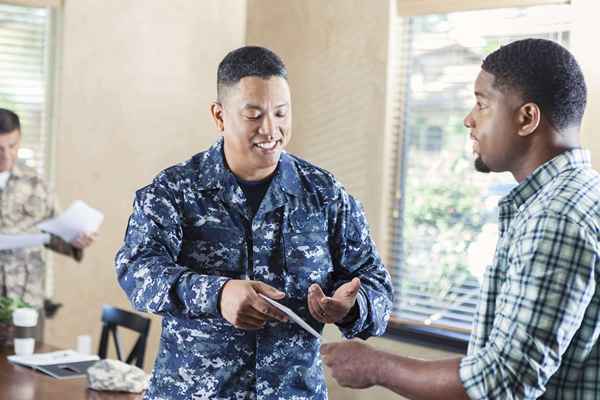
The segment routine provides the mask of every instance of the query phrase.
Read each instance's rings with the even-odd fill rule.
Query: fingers
[[[248,330],[256,330],[264,328],[266,321],[263,319],[255,318],[252,316],[246,314],[239,317],[239,319],[236,327],[241,329]]]
[[[254,288],[257,293],[261,293],[270,298],[277,300],[281,299],[285,297],[285,293],[284,293],[265,283],[257,281],[252,282]]]
[[[327,365],[329,365],[329,363],[331,356],[332,351],[335,349],[335,343],[325,343],[327,344],[322,344],[320,347],[320,351],[323,362]]]
[[[270,319],[277,320],[283,322],[287,322],[288,318],[286,314],[281,311],[274,306],[270,304],[264,299],[257,295],[253,302],[251,304],[251,309],[246,310],[246,314],[265,320]]]
[[[333,322],[331,316],[328,315],[326,307],[324,305],[325,301],[327,298],[318,284],[314,284],[309,288],[308,299],[308,303],[309,311],[314,318],[319,321],[323,323],[328,323]]]
[[[90,246],[94,241],[97,236],[97,232],[94,232],[90,234],[83,233],[79,234],[71,243],[74,247],[81,249],[83,249]]]
[[[258,329],[264,326],[266,320],[272,320],[287,321],[287,316],[260,297],[255,289],[257,282],[242,280],[232,280],[226,282],[222,289],[219,307],[222,317],[238,329]]]
[[[360,279],[355,277],[351,281],[344,284],[339,287],[334,294],[334,298],[347,299],[351,299],[353,302],[357,296],[360,288],[361,287],[361,283]]]
[[[327,297],[322,290],[317,284],[313,284],[309,289],[308,298],[308,304],[311,315],[317,320],[323,323],[335,323],[343,320],[355,304],[358,293],[361,286],[360,279],[355,278],[351,281],[346,283],[338,288],[332,297]]]

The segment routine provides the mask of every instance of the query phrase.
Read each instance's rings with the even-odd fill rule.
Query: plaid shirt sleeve
[[[563,355],[581,324],[586,309],[592,298],[595,288],[595,267],[598,261],[597,238],[592,229],[565,216],[547,211],[530,218],[519,228],[511,239],[506,278],[496,299],[496,313],[489,341],[483,349],[463,358],[459,371],[461,380],[469,397],[473,399],[512,399],[537,398],[544,393],[546,384],[559,367]]]

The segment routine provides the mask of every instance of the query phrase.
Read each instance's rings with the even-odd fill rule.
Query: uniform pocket
[[[245,270],[244,260],[246,259],[246,249],[243,235],[235,229],[226,228],[222,228],[214,226],[204,226],[191,228],[184,230],[184,237],[179,257],[179,262],[200,273],[223,276],[227,276],[233,278],[239,278]]]
[[[288,232],[284,234],[284,247],[286,271],[291,279],[288,279],[286,290],[295,294],[295,296],[306,296],[307,290],[310,284],[317,283],[326,291],[329,283],[329,277],[333,269],[332,260],[329,247],[328,236],[328,232],[324,231],[305,231],[303,232]]]

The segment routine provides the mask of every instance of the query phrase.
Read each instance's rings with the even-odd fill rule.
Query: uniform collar
[[[199,172],[199,178],[202,189],[227,189],[233,187],[238,187],[236,178],[233,174],[227,167],[224,159],[223,146],[223,137],[220,137],[203,155],[203,170]],[[297,171],[293,157],[284,151],[281,155],[272,184],[278,185],[284,192],[297,196],[303,193],[300,178]]]
[[[591,161],[589,151],[579,148],[575,148],[564,152],[543,164],[534,170],[529,176],[506,195],[501,204],[513,203],[514,207],[519,208],[538,193],[542,188],[562,173],[571,169],[584,168],[591,168]]]
[[[218,195],[224,203],[236,208],[250,220],[250,210],[246,203],[244,194],[235,176],[225,164],[223,149],[223,137],[222,137],[204,153],[200,171],[198,171],[201,190],[219,190]],[[303,194],[300,178],[296,170],[294,158],[285,152],[282,152],[274,177],[255,217],[287,204],[287,198],[285,194],[298,195]]]

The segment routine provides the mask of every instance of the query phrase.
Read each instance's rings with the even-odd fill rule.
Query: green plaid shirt
[[[564,152],[538,168],[501,201],[499,218],[500,230],[494,262],[486,271],[481,292],[481,298],[467,355],[460,363],[460,377],[470,399],[600,399],[600,350],[598,337],[600,333],[600,252],[598,240],[600,231],[600,176],[592,170],[588,152],[579,149]]]

